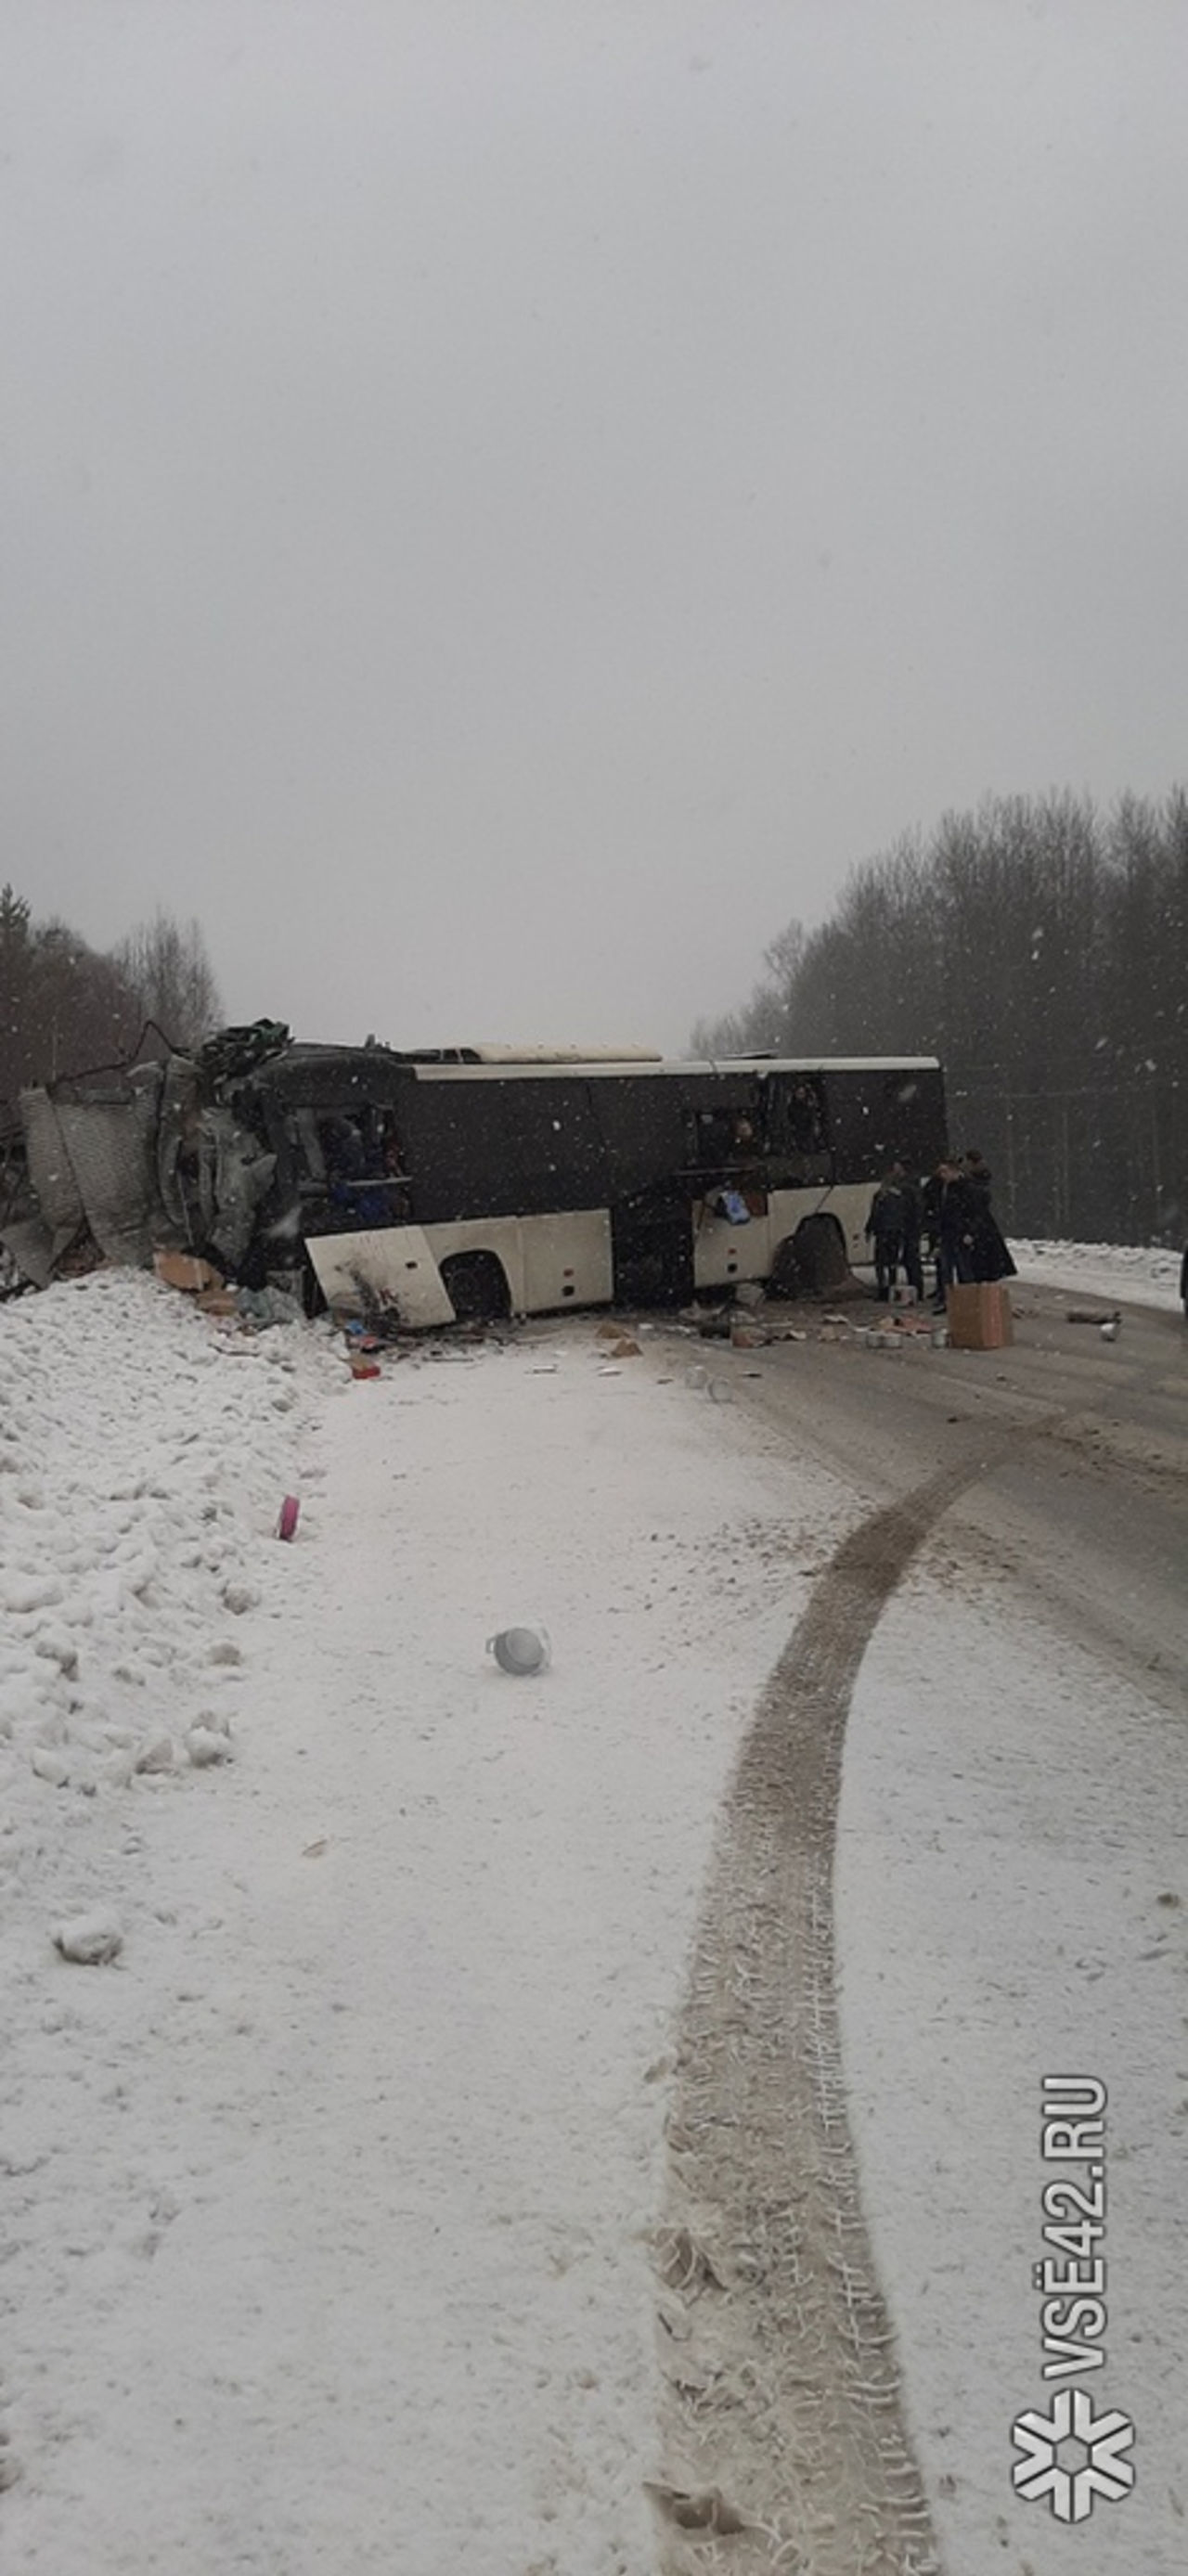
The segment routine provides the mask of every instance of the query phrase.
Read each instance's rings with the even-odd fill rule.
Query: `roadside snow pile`
[[[48,1810],[65,1798],[73,1825],[86,1821],[78,1800],[119,1801],[164,1787],[229,1752],[241,1658],[232,1633],[236,1612],[260,1598],[259,1568],[290,1468],[295,1433],[326,1364],[324,1350],[296,1334],[228,1335],[141,1273],[102,1272],[7,1307],[0,1322],[0,1774],[4,1784],[0,1864],[10,1896],[26,1876],[46,1895]],[[93,1858],[90,1838],[71,1833],[66,1906],[89,1906]]]
[[[105,1277],[51,1291],[0,1321],[0,1378],[8,1418],[0,1561],[12,1597],[5,1896],[6,2090],[0,2136],[11,2314],[0,2393],[0,2477],[10,2559],[28,2576],[147,2576],[151,2570],[496,2576],[633,2576],[653,2561],[648,2479],[656,2460],[653,2232],[661,2203],[671,2037],[723,1782],[760,1687],[850,1502],[777,1433],[685,1385],[685,1346],[656,1336],[616,1370],[596,1329],[575,1320],[489,1348],[425,1344],[359,1386],[321,1329],[226,1337],[150,1280]],[[500,1669],[485,1640],[540,1616],[554,1638],[550,1669],[521,1678]],[[296,1542],[277,1543],[283,1496],[302,1498]]]
[[[1010,1246],[1021,1280],[1066,1288],[1070,1292],[1115,1303],[1123,1300],[1164,1309],[1179,1309],[1180,1252],[1137,1246],[1087,1245],[1013,1238]]]

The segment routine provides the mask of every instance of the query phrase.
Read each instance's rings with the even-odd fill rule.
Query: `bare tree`
[[[97,953],[62,919],[33,923],[28,903],[9,886],[0,889],[0,1101],[13,1111],[21,1088],[128,1060],[148,1019],[159,1023],[170,1043],[183,1049],[200,1041],[219,1020],[219,996],[197,923],[180,926],[161,913],[108,954]]]
[[[111,952],[118,970],[139,1001],[144,1019],[153,1021],[174,1048],[183,1052],[196,1046],[218,1026],[222,1015],[221,999],[201,928],[195,918],[183,924],[159,909],[151,921],[140,924]]]
[[[139,1005],[113,960],[94,951],[60,919],[33,925],[27,904],[7,887],[0,892],[0,1100],[13,1112],[21,1088],[122,1060],[131,1050],[142,1022]]]
[[[805,952],[805,933],[799,920],[792,920],[773,940],[763,954],[767,975],[755,984],[749,1002],[736,1012],[696,1023],[691,1034],[690,1047],[694,1057],[723,1060],[755,1052],[786,1049],[791,1008]]]
[[[1002,1214],[1019,1232],[1137,1241],[1188,1237],[1188,796],[1177,788],[1162,807],[1128,796],[1104,822],[1087,799],[1066,795],[989,798],[974,813],[946,814],[927,842],[911,837],[855,868],[829,920],[806,936],[795,923],[767,951],[768,976],[742,1010],[696,1033],[711,1053],[775,1044],[790,1055],[937,1053],[946,1065],[954,1142],[979,1144],[995,1166]]]
[[[30,979],[32,972],[33,950],[29,905],[7,883],[0,892],[0,1102],[14,1103],[21,1085],[28,1078],[25,1067]]]

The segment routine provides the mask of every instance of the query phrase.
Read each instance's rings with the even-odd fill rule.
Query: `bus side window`
[[[366,1172],[367,1156],[363,1133],[358,1119],[340,1113],[319,1122],[318,1137],[332,1194],[341,1193],[349,1183],[361,1180]]]
[[[326,1177],[326,1166],[315,1112],[310,1107],[297,1110],[293,1123],[293,1131],[304,1176],[324,1185]]]
[[[755,1124],[744,1108],[727,1107],[720,1109],[705,1109],[696,1113],[693,1121],[692,1144],[692,1163],[695,1170],[705,1172],[732,1170],[755,1159],[758,1151]]]
[[[788,1105],[790,1142],[794,1151],[814,1156],[824,1150],[826,1140],[825,1131],[824,1107],[819,1085],[809,1081],[794,1083]]]
[[[692,1124],[691,1153],[692,1167],[698,1171],[710,1171],[721,1167],[724,1161],[726,1136],[719,1113],[707,1108],[696,1113]]]
[[[768,1148],[773,1154],[804,1158],[818,1158],[828,1150],[824,1101],[820,1083],[810,1077],[785,1076],[771,1079],[768,1088]]]

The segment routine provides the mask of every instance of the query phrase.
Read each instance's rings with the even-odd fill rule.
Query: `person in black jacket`
[[[874,1194],[865,1230],[867,1238],[872,1240],[878,1300],[887,1303],[903,1257],[905,1222],[905,1203],[901,1180],[901,1166],[890,1167]]]
[[[923,1219],[921,1192],[900,1161],[891,1163],[873,1198],[866,1228],[867,1237],[873,1240],[878,1300],[887,1303],[901,1265],[918,1298],[923,1298],[921,1239]]]
[[[921,1243],[924,1220],[923,1197],[919,1183],[907,1174],[902,1163],[892,1165],[892,1176],[901,1190],[903,1201],[902,1259],[908,1283],[915,1289],[917,1299],[922,1301],[924,1294]]]
[[[992,1175],[984,1157],[977,1149],[969,1149],[964,1158],[963,1175],[967,1213],[966,1241],[970,1264],[968,1274],[973,1280],[989,1282],[1016,1275],[1016,1266],[994,1217],[991,1204]]]
[[[924,1194],[936,1257],[936,1289],[933,1302],[936,1312],[944,1311],[948,1285],[973,1280],[972,1243],[975,1198],[962,1167],[943,1159],[928,1183]]]
[[[921,1212],[924,1247],[935,1265],[935,1283],[934,1304],[939,1310],[944,1304],[945,1275],[941,1246],[941,1211],[944,1185],[939,1164],[924,1180],[921,1192]]]
[[[1184,1309],[1186,1322],[1188,1319],[1188,1248],[1186,1246],[1183,1257],[1180,1276],[1180,1294]]]

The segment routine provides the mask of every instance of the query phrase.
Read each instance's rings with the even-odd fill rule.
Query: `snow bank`
[[[234,1593],[250,1573],[252,1601],[269,1591],[272,1525],[296,1441],[323,1399],[327,1354],[302,1335],[231,1336],[144,1275],[106,1271],[0,1309],[0,1906],[6,2039],[0,2165],[5,2181],[6,2283],[19,2324],[9,2324],[0,2401],[0,2465],[5,2517],[18,2523],[50,2483],[64,2509],[58,2542],[43,2550],[34,2524],[12,2561],[31,2567],[95,2565],[77,2453],[77,2370],[100,2307],[136,2323],[123,2293],[156,2236],[171,2195],[128,2075],[133,2066],[151,2093],[173,2083],[168,2037],[146,2025],[139,1968],[173,1910],[153,1860],[164,1809],[174,1804],[210,1827],[209,1788],[185,1757],[184,1734],[206,1728],[225,1746],[236,1730],[243,1671]],[[127,2567],[151,2563],[150,2537],[141,2540],[135,2479],[124,2497]],[[83,2443],[106,2458],[102,2404],[97,2404]],[[122,2479],[128,2463],[108,2460],[108,2475]]]
[[[40,1881],[49,1783],[77,1797],[157,1783],[172,1769],[167,1747],[191,1725],[233,1713],[239,1660],[228,1623],[243,1594],[243,1567],[256,1559],[273,1523],[296,1422],[315,1396],[321,1355],[277,1332],[254,1339],[224,1332],[142,1275],[113,1271],[7,1306],[0,1327],[0,1602],[6,1615],[0,1654],[0,1729],[8,1754],[5,1862],[11,1889],[33,1865]],[[76,1875],[86,1877],[94,1838],[80,1847]]]
[[[755,1695],[846,1506],[776,1440],[690,1386],[670,1343],[612,1369],[593,1326],[514,1339],[505,1351],[423,1350],[355,1385],[320,1330],[225,1336],[150,1280],[100,1277],[9,1308],[0,1340],[5,1419],[0,1565],[9,1589],[5,1832],[10,2080],[2,2140],[13,2232],[7,2424],[19,2477],[4,2501],[14,2561],[32,2576],[136,2576],[230,2565],[264,2576],[406,2567],[417,2576],[638,2576],[654,2553],[643,2480],[658,2471],[650,2236],[659,2210],[668,2055],[720,1790]],[[501,1626],[543,1618],[553,1637],[552,1669],[521,1682],[500,1673],[484,1644]],[[285,1493],[303,1502],[295,1539],[273,1537]],[[64,1957],[53,1935],[81,1922],[80,1957]],[[61,1786],[32,1768],[40,1749],[63,1770]]]
[[[1182,1254],[1176,1251],[1130,1246],[1090,1245],[1011,1238],[1011,1248],[1021,1280],[1061,1287],[1075,1294],[1112,1303],[1127,1301],[1167,1309],[1180,1307],[1179,1281]]]

